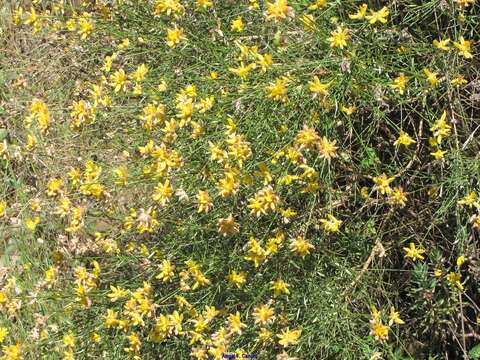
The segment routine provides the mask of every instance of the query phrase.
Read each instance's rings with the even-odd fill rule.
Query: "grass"
[[[34,6],[39,19],[29,25],[30,3],[7,1],[0,11],[0,138],[7,147],[1,154],[0,203],[7,205],[0,223],[2,261],[0,303],[2,359],[132,359],[187,359],[204,349],[210,359],[238,350],[265,359],[477,359],[480,346],[478,276],[479,199],[462,204],[471,191],[478,193],[479,157],[479,4],[463,7],[460,1],[426,1],[368,2],[368,8],[377,11],[386,6],[389,11],[386,24],[351,19],[361,2],[328,0],[323,8],[311,10],[312,1],[291,0],[288,18],[275,21],[266,17],[267,3],[217,1],[207,10],[198,10],[195,0],[184,1],[185,13],[154,15],[154,2],[130,1],[65,2],[39,1]],[[281,200],[259,217],[247,206],[271,186]],[[43,100],[51,122],[43,131],[39,119],[46,109],[40,110],[27,127],[33,99]],[[144,110],[149,104],[166,106],[150,130],[145,127]],[[332,47],[329,39],[338,27],[349,30],[345,48]],[[241,228],[223,237],[218,222],[231,214]],[[228,197],[219,194],[219,180],[229,175],[239,189]],[[174,190],[166,205],[152,197],[167,179]],[[183,28],[185,38],[172,48],[166,44],[167,29]],[[263,303],[275,311],[271,322],[259,325],[256,313]],[[279,79],[285,80],[286,96],[270,98],[268,88]],[[299,236],[314,246],[308,254],[292,250],[291,242]],[[175,265],[174,274],[168,282],[157,278],[165,259]],[[472,60],[465,58],[453,44],[462,37],[471,43]],[[84,100],[87,106],[79,127],[74,126],[73,104]],[[132,74],[143,63],[148,69],[136,96]],[[125,90],[116,91],[113,76],[122,68],[129,77]],[[248,258],[253,238],[264,249],[257,266]],[[309,83],[316,77],[329,86],[327,94],[312,94]],[[198,325],[208,305],[220,311],[202,330]],[[289,284],[289,293],[275,296],[271,284],[280,278]],[[211,160],[212,144],[231,151],[223,161]],[[257,64],[244,79],[230,71],[242,64]],[[211,199],[208,212],[199,207],[198,191],[207,191]],[[446,118],[443,140],[432,129],[445,110]],[[403,130],[416,142],[408,146],[394,144]],[[392,86],[402,73],[408,78],[403,95]],[[415,259],[405,256],[410,243],[426,252]],[[324,226],[329,214],[342,221],[338,231]],[[434,47],[432,41],[451,37],[448,52]],[[236,284],[225,278],[234,271],[245,274],[245,282]],[[142,154],[139,149],[152,140],[158,147],[154,154]],[[242,32],[232,32],[231,23],[240,15],[245,26]],[[404,324],[388,323],[391,307],[397,311]],[[201,99],[214,96],[214,106],[201,112]],[[285,347],[280,334],[301,329]],[[126,290],[119,300],[111,301],[112,286]],[[63,179],[63,186],[49,194],[52,179]],[[92,23],[93,30],[82,39],[81,24]],[[393,196],[399,187],[406,193],[405,205]],[[428,81],[424,68],[437,74],[437,85]],[[12,16],[19,5],[24,11],[19,25]],[[261,58],[270,53],[273,62],[262,70]],[[393,181],[382,190],[379,177],[384,174]],[[313,140],[301,140],[307,129],[315,129]],[[108,72],[104,67],[106,56],[116,55]],[[155,211],[158,224],[143,232],[141,225],[150,226]],[[185,115],[189,98],[194,105],[192,117]],[[79,184],[68,173],[74,168],[80,172]],[[262,327],[272,332],[263,342],[259,332]],[[243,326],[239,332],[233,316],[238,312]],[[439,149],[447,152],[439,160],[430,155]],[[108,324],[107,310],[116,312],[117,318]],[[125,168],[129,178],[122,181],[117,170]],[[193,285],[203,275],[210,281],[197,287]],[[176,296],[183,296],[190,305],[181,307]],[[103,91],[97,98],[92,93],[94,83]],[[451,84],[460,75],[466,79],[466,84]],[[68,198],[63,217],[57,209]],[[338,148],[326,152],[324,140]],[[153,329],[165,338],[154,342]],[[82,209],[76,230],[75,212]],[[174,318],[181,314],[181,330]],[[27,226],[38,215],[39,224]],[[162,331],[163,315],[169,322]],[[29,147],[29,135],[37,140]],[[276,251],[271,238],[280,244]]]

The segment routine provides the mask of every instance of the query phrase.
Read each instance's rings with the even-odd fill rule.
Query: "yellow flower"
[[[248,251],[248,255],[244,257],[245,259],[253,262],[256,268],[262,264],[265,260],[269,254],[265,249],[261,247],[261,246],[256,239],[252,238],[251,238],[247,244],[249,248]]]
[[[259,9],[260,5],[258,4],[258,0],[249,0],[249,5],[248,9],[250,10],[254,10]]]
[[[314,4],[310,5],[308,8],[308,10],[319,10],[325,8],[327,4],[327,0],[315,0]]]
[[[272,333],[271,331],[266,328],[260,328],[260,329],[257,333],[258,337],[260,341],[265,343],[271,339],[273,334]]]
[[[285,348],[291,345],[297,344],[299,339],[301,335],[302,330],[301,329],[291,330],[289,328],[283,329],[281,334],[276,334],[279,339],[278,343]]]
[[[470,51],[471,51],[471,41],[467,40],[465,40],[463,36],[460,36],[459,41],[454,43],[455,48],[460,52],[458,53],[466,59],[470,59],[474,57],[473,56]]]
[[[127,38],[126,38],[122,40],[122,42],[117,45],[117,48],[120,50],[127,48],[130,44],[130,40]]]
[[[244,272],[240,272],[238,273],[234,270],[233,270],[226,276],[226,280],[230,283],[234,285],[238,288],[240,289],[246,282],[246,273]]]
[[[438,82],[437,73],[435,72],[431,72],[429,69],[425,68],[424,67],[423,71],[425,75],[430,86],[431,87],[433,88],[437,86]]]
[[[183,319],[183,314],[180,314],[176,309],[173,313],[168,315],[169,322],[169,326],[171,330],[174,335],[183,335],[182,323]]]
[[[29,25],[34,26],[37,22],[38,18],[35,9],[32,7],[30,7],[30,11],[26,14],[27,16],[24,22],[25,25]]]
[[[282,294],[290,294],[289,288],[289,284],[287,284],[284,280],[280,279],[276,279],[278,280],[271,282],[271,289],[274,290],[274,296],[278,296]]]
[[[255,324],[266,325],[267,325],[273,322],[275,317],[274,315],[274,311],[269,305],[265,304],[264,304],[254,308],[252,315],[254,319]]]
[[[480,200],[478,198],[477,192],[473,191],[471,192],[463,198],[457,202],[459,206],[460,205],[465,205],[471,208],[473,207],[480,208],[480,203],[476,200]]]
[[[184,32],[182,28],[178,28],[176,25],[174,28],[171,28],[167,29],[167,31],[166,42],[169,47],[174,48],[180,43],[180,41],[184,40],[187,38],[184,36]]]
[[[163,260],[160,266],[160,273],[156,276],[156,280],[157,278],[163,282],[171,281],[175,275],[174,271],[175,267],[170,260]]]
[[[450,48],[448,45],[451,40],[452,39],[446,38],[448,39],[444,39],[436,40],[438,39],[433,40],[433,45],[437,48],[441,50],[446,51],[450,50]]]
[[[168,179],[163,183],[159,182],[157,186],[154,188],[154,192],[152,196],[152,199],[158,202],[163,206],[165,206],[169,201],[173,194],[173,188],[170,183],[169,179]]]
[[[230,314],[228,317],[228,322],[230,329],[231,332],[235,334],[241,335],[242,333],[242,328],[248,327],[247,326],[247,325],[241,322],[240,314],[237,310],[236,314]]]
[[[443,151],[439,149],[436,151],[429,154],[434,157],[437,160],[443,159],[445,154],[447,153],[447,150]]]
[[[343,112],[347,115],[349,116],[353,114],[357,109],[356,106],[349,106],[349,107],[342,105],[341,110]]]
[[[328,214],[326,219],[321,219],[319,220],[323,227],[325,231],[333,233],[339,232],[340,227],[343,222],[344,221],[339,220],[332,215]]]
[[[334,81],[331,81],[327,83],[321,83],[319,78],[317,77],[319,76],[314,76],[313,80],[309,82],[308,81],[309,89],[314,95],[315,96],[319,95],[324,96],[328,95],[328,90],[331,85]]]
[[[474,216],[473,224],[472,227],[476,229],[480,229],[480,217],[479,215],[475,215],[477,216]]]
[[[395,146],[405,145],[403,146],[408,147],[412,144],[416,143],[416,141],[411,138],[407,133],[402,130],[401,129],[399,137],[397,139],[394,143]]]
[[[36,137],[32,134],[27,134],[27,142],[25,146],[26,150],[29,151],[33,151],[36,146],[38,141]]]
[[[266,88],[267,93],[269,98],[273,98],[275,100],[285,102],[287,99],[287,91],[286,86],[287,80],[284,78],[280,78],[275,80],[275,82],[270,83]]]
[[[163,13],[167,13],[165,14],[169,15],[173,14],[178,15],[183,15],[185,11],[184,7],[179,0],[156,0],[154,6],[154,16],[159,16]]]
[[[115,53],[111,56],[106,56],[104,59],[104,63],[102,69],[103,71],[107,73],[110,72],[111,68],[112,65],[115,58],[116,58],[116,54]]]
[[[460,273],[450,272],[447,276],[447,280],[449,283],[451,287],[456,287],[461,290],[463,290],[463,285],[461,282],[461,275]]]
[[[414,263],[417,259],[420,260],[424,260],[424,256],[421,254],[424,254],[426,251],[423,249],[417,249],[415,244],[412,242],[411,241],[408,248],[404,248],[402,249],[406,252],[405,257],[411,258]]]
[[[213,3],[209,0],[196,0],[196,4],[197,8],[202,9],[206,9],[213,6]]]
[[[457,4],[461,7],[467,7],[471,5],[474,5],[476,1],[477,0],[455,0]]]
[[[377,22],[381,22],[379,23],[385,24],[388,22],[387,18],[389,14],[389,11],[387,7],[384,7],[378,11],[376,11],[370,10],[370,15],[366,15],[365,18],[370,21],[369,22],[370,24],[374,24]]]
[[[378,310],[374,304],[372,307],[371,305],[371,309],[372,321],[381,321],[381,311]]]
[[[116,312],[111,309],[107,309],[107,313],[104,317],[105,321],[104,319],[105,326],[107,329],[117,327],[119,324],[118,316],[117,312]]]
[[[367,11],[368,5],[364,3],[358,7],[358,9],[357,13],[353,14],[349,14],[349,18],[352,19],[363,19],[365,16]]]
[[[91,337],[93,342],[98,344],[99,343],[101,342],[102,338],[98,333],[94,332]]]
[[[285,19],[288,15],[291,10],[291,9],[288,5],[288,4],[287,0],[276,0],[273,2],[268,2],[267,0],[267,9],[266,11],[267,19],[272,20],[272,19],[276,21],[279,20]]]
[[[55,282],[58,271],[56,267],[52,266],[45,271],[44,276],[44,280],[46,284],[50,285],[54,283]]]
[[[119,286],[120,287],[116,287],[112,285],[110,285],[110,290],[112,291],[108,294],[107,295],[111,302],[115,302],[123,298],[125,298],[129,296],[130,295],[130,291],[127,290]]]
[[[372,177],[375,184],[374,189],[378,191],[382,194],[389,194],[393,191],[392,190],[390,186],[390,183],[394,181],[395,178],[393,177],[388,178],[385,173],[381,175],[376,177]]]
[[[67,347],[75,348],[75,338],[72,332],[70,331],[69,333],[64,335],[63,338],[63,344]]]
[[[318,141],[319,143],[320,138],[318,134],[315,130],[314,128],[310,127],[305,124],[302,130],[300,130],[296,137],[295,142],[296,144],[300,145],[301,148],[310,148],[312,149],[318,146]]]
[[[388,197],[388,200],[389,204],[393,205],[397,205],[403,208],[406,204],[407,198],[406,194],[401,187],[395,187]]]
[[[390,309],[389,320],[389,326],[390,326],[394,323],[400,325],[405,324],[405,323],[400,317],[399,312],[398,312],[394,309],[396,308],[392,306]]]
[[[2,356],[2,360],[19,360],[23,359],[23,357],[21,347],[21,343],[17,343],[16,345],[6,345],[2,346],[2,350],[3,352]]]
[[[205,305],[205,309],[202,314],[205,319],[209,322],[215,318],[215,317],[221,312],[214,307],[216,306],[209,306]]]
[[[0,343],[4,343],[3,342],[5,339],[7,335],[8,337],[9,332],[7,328],[3,327],[0,327]]]
[[[146,75],[147,74],[149,70],[147,66],[144,64],[142,64],[137,67],[137,68],[129,77],[137,82],[140,82],[144,80]]]
[[[380,322],[374,321],[375,322],[371,322],[371,330],[370,334],[374,336],[376,340],[383,341],[388,339],[388,337],[390,328],[386,325],[384,325]]]
[[[8,150],[8,144],[6,140],[6,139],[1,142],[0,143],[0,158],[7,159],[8,159],[9,155]]]
[[[336,145],[336,140],[331,141],[326,138],[327,137],[322,137],[319,142],[318,144],[318,148],[320,153],[320,157],[325,159],[329,161],[333,158],[337,156],[337,152],[336,152],[338,148]]]
[[[209,96],[203,99],[200,99],[200,103],[196,105],[197,109],[199,109],[199,113],[204,113],[211,109],[214,106],[215,102],[215,98],[212,94],[212,96]]]
[[[273,190],[272,186],[267,186],[260,190],[255,194],[253,198],[248,199],[249,203],[250,204],[246,206],[251,209],[251,213],[259,217],[266,214],[269,210],[271,211],[275,211],[276,207],[280,202],[280,198]]]
[[[49,180],[48,184],[47,185],[47,195],[52,197],[55,196],[59,195],[62,191],[63,187],[64,184],[62,179],[56,178]]]
[[[403,46],[405,45],[400,45],[396,50],[397,53],[400,54],[405,54],[409,52],[410,50],[410,48]]]
[[[138,354],[140,353],[141,341],[139,337],[136,332],[134,332],[127,336],[127,338],[129,342],[129,347],[123,349],[126,351],[126,352],[132,354],[133,357],[139,358]]]
[[[5,201],[1,200],[0,201],[0,217],[1,219],[4,215],[5,216],[7,205]]]
[[[252,63],[247,65],[247,66],[242,62],[240,62],[240,66],[236,68],[229,68],[229,71],[233,73],[242,79],[246,79],[246,78],[250,72],[251,71],[256,68],[256,63]]]
[[[94,122],[96,115],[96,105],[92,106],[89,101],[79,100],[81,101],[73,101],[71,106],[71,110],[70,115],[72,119],[72,123],[71,126],[75,128],[79,127],[84,123],[90,124]]]
[[[399,92],[400,95],[403,95],[406,88],[406,85],[408,81],[408,77],[406,77],[402,72],[401,74],[393,80],[393,84],[391,84],[391,87]]]
[[[140,84],[136,84],[134,87],[132,92],[134,96],[141,96],[142,94],[142,86]]]
[[[213,206],[213,204],[209,195],[207,191],[199,191],[196,196],[198,205],[198,213],[203,212],[208,213],[208,212]]]
[[[456,86],[465,85],[469,82],[463,77],[465,76],[461,75],[455,78],[450,81],[451,84]]]
[[[224,177],[220,179],[218,183],[217,182],[217,186],[219,193],[222,197],[226,197],[230,196],[234,194],[238,191],[240,184],[238,180],[235,176],[235,174],[226,173]]]
[[[244,24],[242,19],[241,16],[238,16],[237,18],[232,21],[231,26],[231,30],[235,32],[242,32],[244,29]]]
[[[292,252],[296,253],[303,258],[307,255],[310,254],[310,250],[316,248],[309,241],[300,236],[299,236],[290,241],[290,248]]]
[[[451,132],[451,126],[446,122],[446,118],[447,114],[445,110],[439,119],[438,118],[430,129],[433,133],[433,135],[435,138],[437,144],[441,144],[442,138],[450,136]]]
[[[128,170],[126,166],[121,166],[113,170],[114,174],[118,177],[118,180],[115,181],[115,184],[124,186],[127,184],[128,178],[129,177]]]
[[[126,91],[127,81],[127,76],[124,70],[120,69],[110,76],[111,86],[113,86],[115,92],[124,91]]]
[[[65,217],[70,211],[70,206],[71,202],[69,198],[65,197],[61,197],[63,198],[58,199],[58,205],[55,211],[55,214],[60,215],[61,218]]]
[[[40,222],[40,218],[41,217],[37,216],[32,219],[33,218],[27,218],[25,221],[25,225],[28,230],[32,232],[34,232],[37,226]]]
[[[336,30],[331,32],[331,36],[327,39],[330,43],[330,47],[334,48],[338,47],[338,48],[342,49],[347,46],[347,41],[349,38],[348,29],[343,29],[339,26]]]
[[[264,185],[267,185],[272,182],[273,178],[272,174],[269,169],[267,165],[262,163],[262,164],[259,165],[259,170],[254,173],[255,176],[261,178],[263,178],[264,182]]]
[[[239,231],[239,225],[235,220],[231,214],[226,218],[220,218],[218,221],[218,231],[221,235],[226,236],[231,236],[238,233]]]
[[[21,26],[22,22],[23,14],[23,8],[21,7],[17,7],[15,10],[14,15],[13,13],[12,19],[13,23],[17,26]]]
[[[83,13],[82,17],[80,17],[78,22],[79,28],[80,28],[78,32],[82,39],[85,39],[92,33],[93,29],[93,24],[91,20],[90,19],[90,14],[86,13]]]

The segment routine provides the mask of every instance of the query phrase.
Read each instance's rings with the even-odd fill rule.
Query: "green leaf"
[[[476,344],[469,352],[469,357],[473,359],[480,359],[480,344]]]
[[[376,163],[380,161],[377,154],[376,153],[375,149],[374,149],[370,147],[366,147],[363,154],[363,157],[360,163],[361,167],[365,169],[369,169],[375,165]]]
[[[6,129],[0,128],[0,141],[2,141],[6,139],[8,135],[8,131]]]

